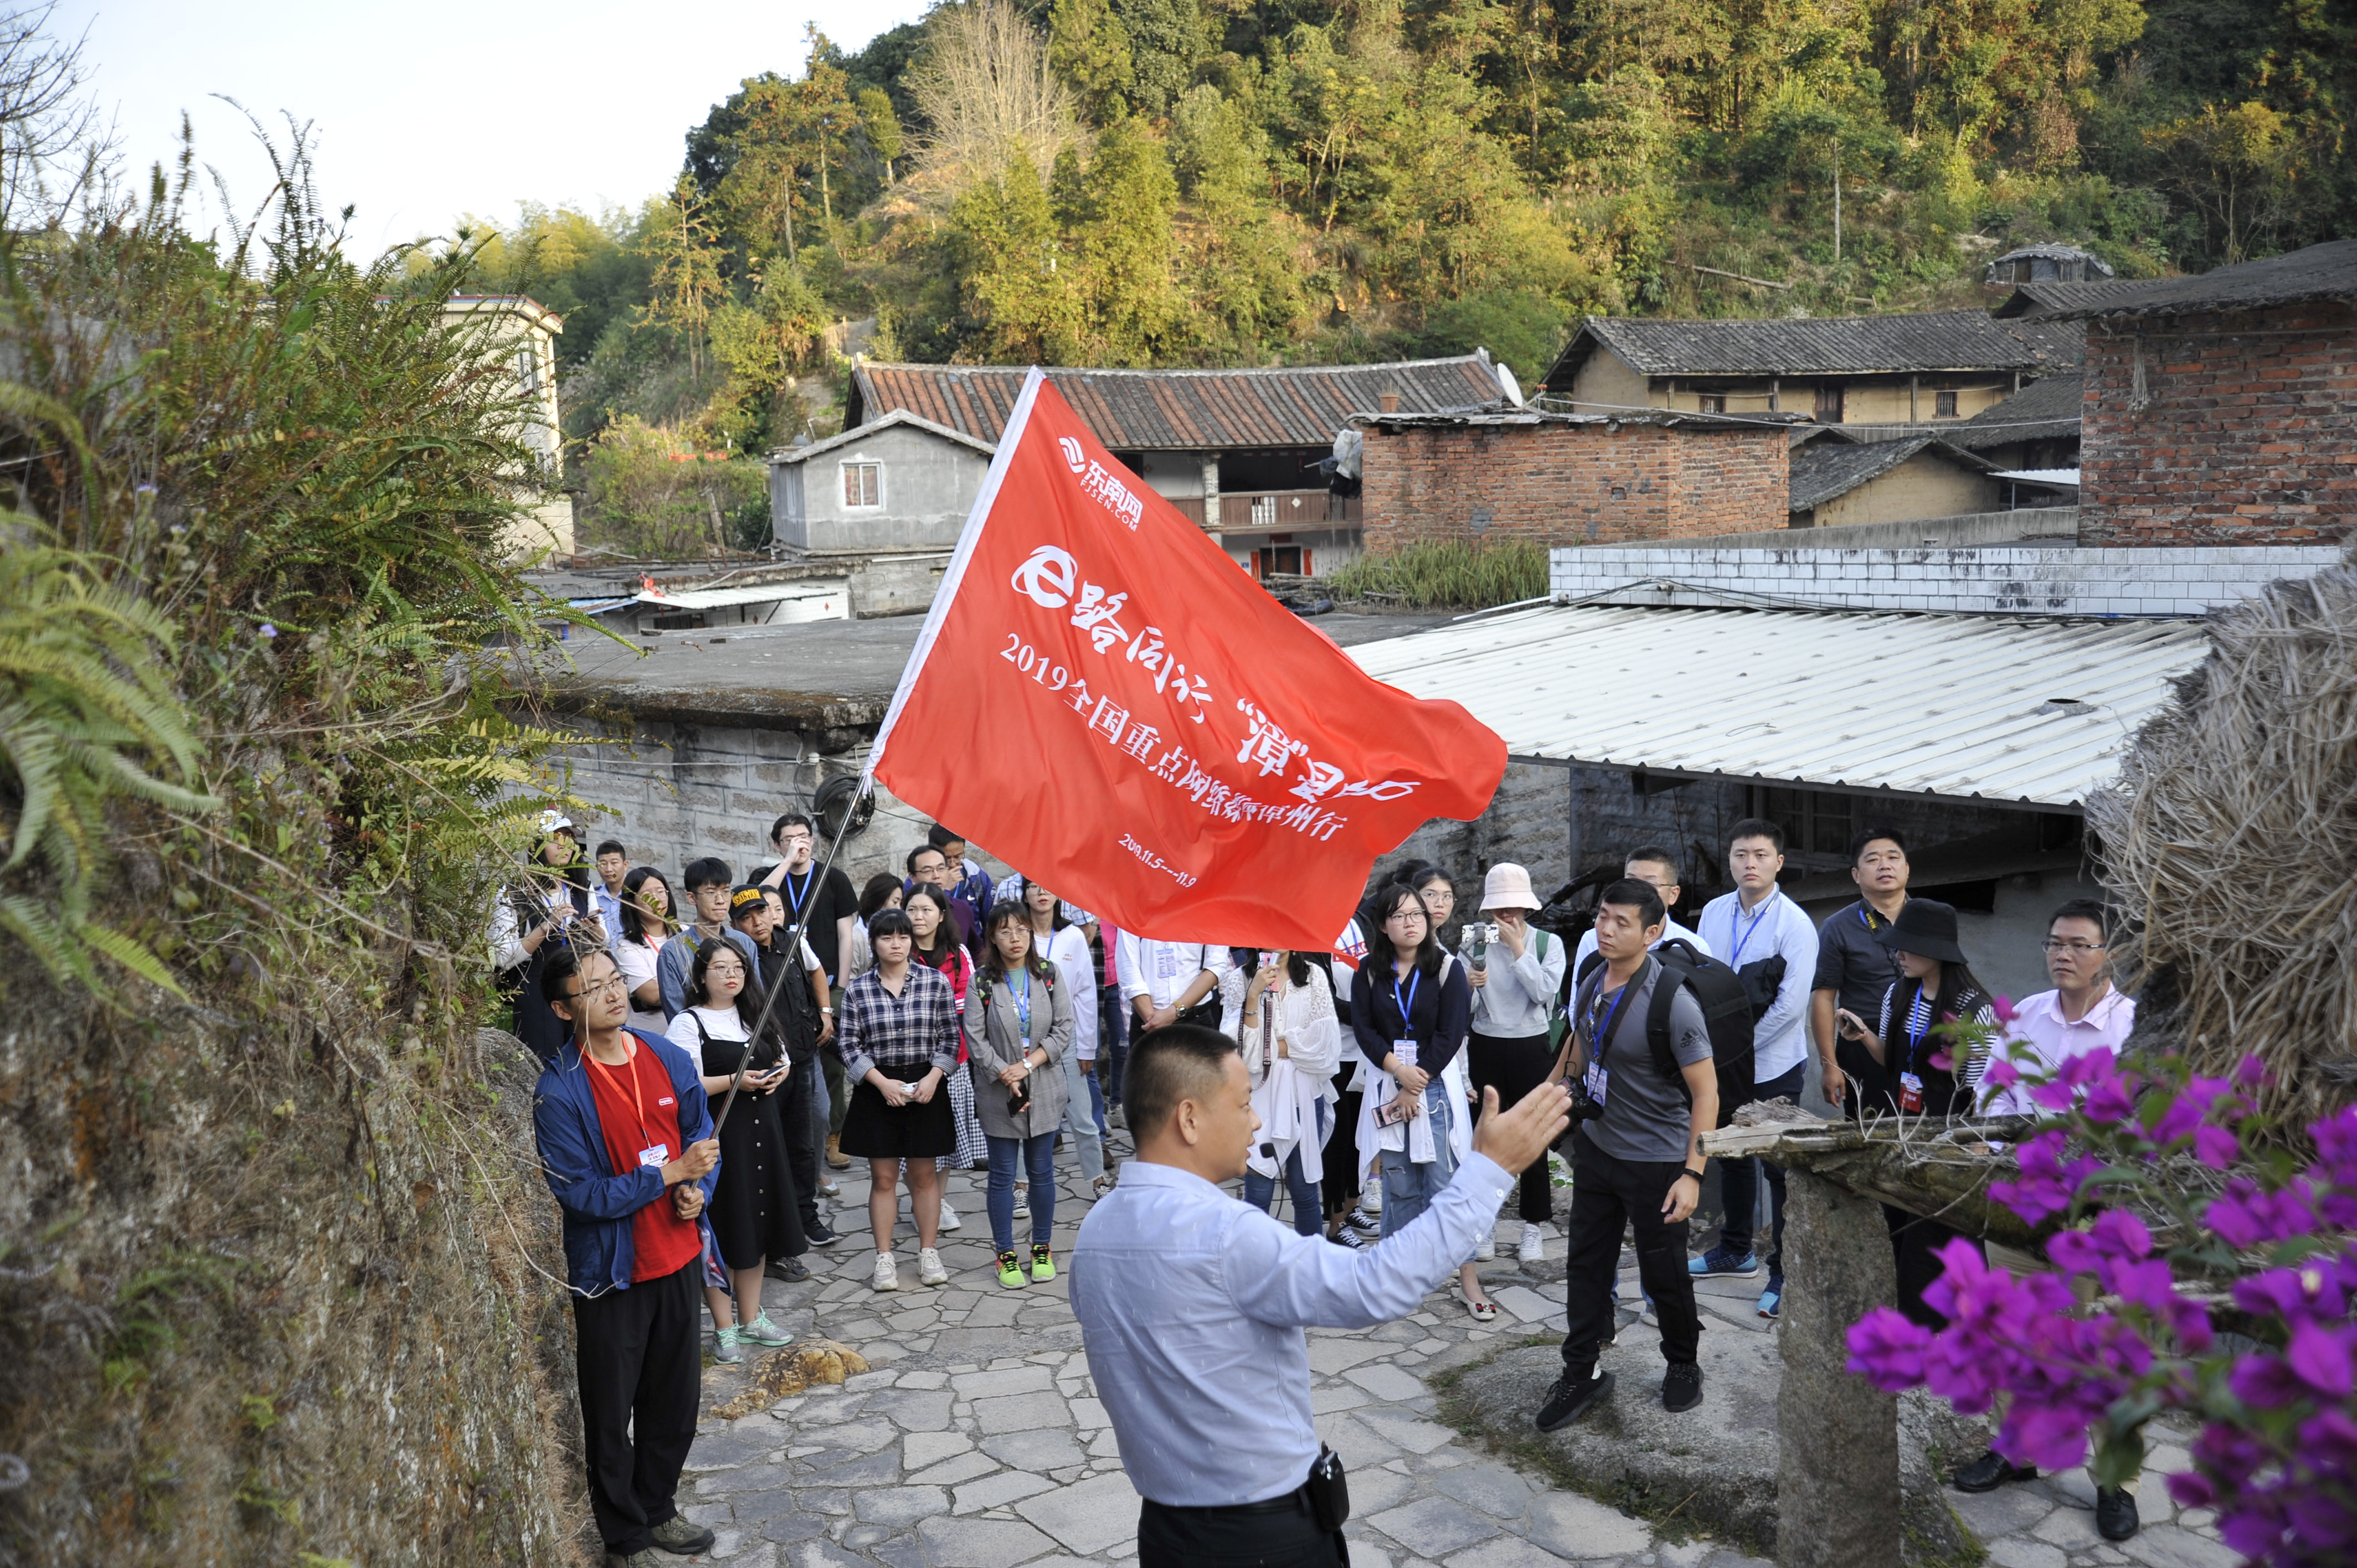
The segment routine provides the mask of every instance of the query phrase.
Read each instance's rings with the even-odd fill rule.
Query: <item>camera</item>
[[[1605,1103],[1590,1097],[1583,1082],[1575,1077],[1565,1081],[1569,1093],[1568,1115],[1573,1123],[1599,1119],[1607,1112]]]

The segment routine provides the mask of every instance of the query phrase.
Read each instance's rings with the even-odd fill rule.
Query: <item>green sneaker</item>
[[[716,1329],[713,1355],[716,1361],[722,1363],[735,1363],[742,1360],[743,1353],[739,1347],[740,1330],[733,1326]]]
[[[739,1332],[742,1339],[761,1346],[770,1348],[781,1348],[793,1343],[793,1336],[775,1324],[764,1311],[750,1323],[743,1326]]]
[[[1030,1276],[1035,1283],[1045,1283],[1056,1278],[1056,1270],[1049,1247],[1043,1245],[1035,1245],[1032,1250],[1032,1258]]]
[[[1010,1251],[998,1253],[998,1280],[1004,1285],[1011,1288],[1022,1286],[1026,1282],[1026,1275],[1016,1252]]]

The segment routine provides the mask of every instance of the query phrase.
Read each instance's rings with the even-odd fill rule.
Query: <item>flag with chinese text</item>
[[[1037,368],[1028,378],[871,754],[869,771],[900,798],[1108,923],[1149,938],[1325,951],[1348,922],[1373,863],[1430,818],[1471,819],[1486,809],[1506,767],[1504,742],[1454,702],[1417,700],[1367,675],[1346,653],[1275,602],[1209,537],[1107,453]]]

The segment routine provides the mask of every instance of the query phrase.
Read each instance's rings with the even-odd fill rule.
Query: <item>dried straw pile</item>
[[[2142,729],[2115,788],[2089,802],[2089,824],[2101,834],[2108,886],[2132,928],[2114,943],[2124,986],[2140,993],[2138,1044],[2185,1050],[2200,1072],[2222,1075],[2253,1050],[2273,1069],[2261,1105],[2296,1130],[2357,1095],[2357,568],[2347,561],[2307,582],[2276,582],[2260,596],[2213,614],[2212,657],[2179,683],[2177,701]]]

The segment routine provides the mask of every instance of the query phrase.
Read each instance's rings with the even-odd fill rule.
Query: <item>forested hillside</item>
[[[532,209],[486,241],[490,266],[565,315],[566,405],[597,497],[677,485],[685,467],[762,450],[829,418],[830,324],[874,318],[873,355],[911,359],[1140,365],[1367,360],[1488,347],[1531,380],[1583,312],[1836,315],[1975,301],[1986,257],[2035,239],[2084,243],[2127,275],[2208,266],[2344,233],[2357,196],[2345,139],[2357,76],[2357,9],[2304,0],[1386,0],[1243,5],[1234,0],[962,0],[847,53],[813,32],[802,62],[747,60],[743,87],[686,134],[679,183],[630,213]]]

